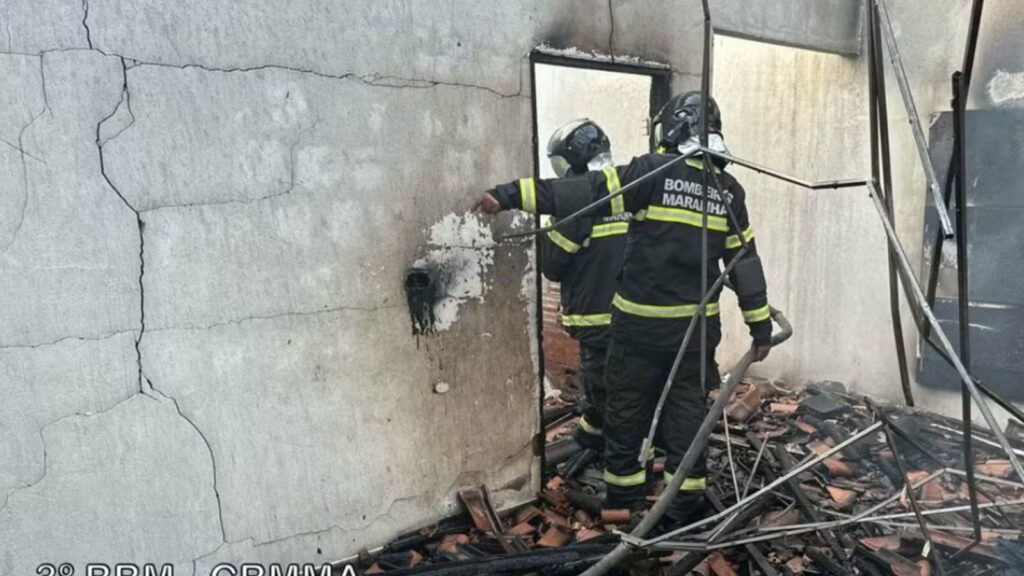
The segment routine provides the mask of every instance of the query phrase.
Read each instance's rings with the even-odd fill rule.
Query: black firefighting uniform
[[[700,159],[690,158],[641,183],[637,188],[601,208],[594,214],[604,216],[624,211],[632,214],[624,263],[612,304],[613,314],[606,370],[608,393],[604,431],[606,444],[604,477],[608,488],[606,507],[634,507],[643,502],[647,472],[637,459],[660,393],[689,322],[701,300],[703,165]],[[704,391],[700,387],[700,337],[691,339],[661,416],[658,442],[667,450],[666,481],[680,463],[705,415]],[[757,254],[745,204],[745,191],[729,173],[717,172],[723,190],[716,190],[712,180],[708,195],[708,287],[720,277],[720,261],[730,261],[741,248],[741,235],[750,245],[746,259]],[[598,176],[592,173],[578,177],[556,180],[525,179],[495,188],[494,194],[502,205],[529,211],[565,215],[589,200],[607,194]],[[767,345],[772,331],[765,290],[744,290],[734,271],[729,277],[739,294],[739,306],[756,345]],[[708,383],[712,387],[719,377],[713,355],[721,335],[717,293],[709,302],[707,313]],[[676,157],[672,154],[646,154],[617,169],[623,187]],[[681,486],[683,491],[697,497],[706,487],[706,465],[703,456]],[[728,201],[737,220],[734,226],[722,203]],[[693,502],[691,498],[676,498],[681,507]]]
[[[583,412],[577,436],[578,441],[585,447],[603,451],[603,433],[606,393],[604,370],[612,315],[611,304],[616,288],[616,279],[621,268],[630,216],[622,210],[604,217],[587,217],[569,222],[562,229],[549,232],[542,244],[544,250],[542,271],[549,280],[561,283],[561,324],[580,345],[580,373],[584,396]],[[610,166],[601,172],[604,188],[610,193],[619,190],[618,172]],[[504,208],[512,208],[513,202],[506,196],[498,200]]]

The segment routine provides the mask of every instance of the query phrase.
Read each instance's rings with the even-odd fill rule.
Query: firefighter
[[[550,280],[561,284],[561,322],[570,335],[579,342],[581,383],[584,393],[583,411],[575,436],[580,445],[602,455],[604,448],[603,437],[605,393],[604,370],[611,320],[611,304],[626,242],[629,215],[623,212],[596,218],[587,217],[568,223],[565,228],[549,232],[543,242],[542,273]],[[609,193],[619,189],[618,174],[612,163],[609,138],[599,125],[588,119],[570,121],[551,136],[547,148],[547,155],[555,172],[559,177],[578,176],[593,170],[601,175],[594,175]]]
[[[721,189],[710,180],[708,193],[704,194],[704,156],[697,155],[675,163],[594,212],[597,216],[632,213],[625,258],[612,304],[611,336],[605,370],[607,394],[604,428],[606,508],[640,509],[644,504],[648,471],[639,462],[639,454],[656,405],[688,325],[701,299],[703,200],[707,200],[708,287],[721,275],[720,262],[730,262],[745,242],[749,244],[747,252],[729,275],[760,362],[768,355],[771,326],[764,277],[746,207],[744,190],[721,163],[711,162]],[[701,95],[695,91],[673,97],[651,121],[657,153],[635,157],[628,166],[616,168],[622,187],[686,153],[699,148],[698,137],[706,120],[710,133],[709,148],[724,150],[720,110],[714,100],[708,102],[707,119],[701,117]],[[557,180],[522,179],[490,189],[476,202],[475,210],[491,213],[512,208],[564,216],[607,192],[603,185],[604,174],[592,172],[580,177]],[[694,337],[688,345],[663,410],[659,426],[659,443],[667,451],[666,482],[679,464],[706,414],[705,392],[701,387],[700,337]],[[705,513],[706,461],[702,454],[663,520],[662,529],[671,529]],[[718,386],[719,375],[713,354],[721,335],[717,293],[707,307],[707,387]],[[736,219],[729,217],[726,202]]]

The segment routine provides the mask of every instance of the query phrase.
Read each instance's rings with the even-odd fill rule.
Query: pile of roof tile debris
[[[747,381],[738,388],[726,410],[727,427],[720,423],[708,446],[710,514],[721,517],[651,546],[650,540],[617,573],[678,575],[803,574],[928,576],[932,574],[1024,574],[1024,487],[989,432],[975,426],[974,445],[980,540],[975,535],[962,453],[960,421],[906,408],[881,408],[865,399],[846,394],[841,385],[825,382],[796,393],[765,383]],[[459,492],[468,514],[402,536],[376,554],[361,555],[362,573],[396,575],[531,574],[546,575],[579,574],[606,554],[628,530],[628,512],[600,510],[602,485],[595,455],[578,447],[570,437],[576,419],[573,404],[549,402],[546,462],[549,480],[534,502],[500,514],[493,510],[484,487],[466,488]],[[1006,435],[1024,456],[1024,433],[1013,423]],[[907,492],[904,477],[916,488]],[[789,475],[797,467],[806,471]]]

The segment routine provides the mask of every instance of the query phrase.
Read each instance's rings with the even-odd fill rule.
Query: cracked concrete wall
[[[463,215],[479,190],[532,172],[528,53],[541,44],[663,61],[673,66],[676,90],[697,86],[700,11],[677,11],[675,2],[522,0],[485,5],[467,0],[231,3],[100,0],[5,0],[0,15],[0,258],[0,573],[27,574],[41,561],[149,561],[174,564],[182,574],[241,559],[285,562],[332,561],[453,510],[455,486],[485,481],[502,503],[528,497],[536,483],[531,442],[537,423],[532,327],[532,252],[522,244],[493,244],[493,234],[523,223],[506,216],[491,222]],[[475,266],[449,328],[435,336],[413,338],[402,286],[406,266],[423,257]],[[437,382],[450,384],[447,394],[432,393]]]

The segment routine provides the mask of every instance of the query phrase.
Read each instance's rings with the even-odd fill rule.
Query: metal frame
[[[956,151],[948,172],[944,199],[941,195],[884,0],[865,0],[868,7],[869,66],[872,178],[810,182],[707,148],[708,125],[702,125],[699,152],[708,157],[716,157],[809,190],[867,187],[886,236],[890,276],[890,300],[901,378],[908,405],[913,403],[902,340],[902,324],[899,314],[898,287],[901,283],[913,317],[926,342],[957,371],[962,383],[965,471],[970,492],[974,538],[981,536],[978,508],[977,493],[972,459],[971,408],[975,402],[998,444],[1006,454],[1018,478],[1024,483],[1024,469],[987,405],[986,395],[1003,407],[1013,406],[969,375],[968,299],[965,200],[966,148],[963,117],[980,24],[983,0],[974,0],[963,70],[954,77],[955,91]],[[893,193],[883,61],[883,39],[913,131],[915,142],[941,224],[937,246],[954,231],[946,206],[951,195],[954,171],[958,204],[956,235],[960,254],[959,297],[961,324],[961,353],[954,350],[932,310],[937,259],[933,257],[927,297],[917,279],[893,225]],[[755,542],[780,535],[725,542],[692,544],[668,540],[719,520],[727,522],[756,499],[843,448],[882,428],[904,480],[916,520],[928,544],[927,512],[919,509],[913,489],[949,469],[943,469],[918,484],[910,485],[892,434],[901,432],[884,417],[823,454],[802,463],[748,497],[706,519],[649,540],[643,539],[669,507],[687,473],[693,468],[739,379],[753,361],[754,349],[747,352],[727,379],[668,486],[642,521],[612,552],[583,574],[593,576],[604,574],[637,549],[705,550]],[[721,287],[725,274],[708,290],[707,249],[707,203],[703,205],[702,260],[702,311],[692,318],[676,361],[677,366],[693,333],[697,317],[701,317],[701,381],[704,385],[707,351],[705,305],[713,293]],[[711,59],[713,28],[708,0],[701,0],[704,13],[704,46],[702,83],[702,114],[705,118],[710,95]],[[616,194],[600,199],[561,222],[567,222],[626,192],[687,156],[680,156],[624,187]],[[891,501],[886,501],[868,511],[837,523],[815,523],[804,531],[814,531],[856,521],[878,521],[898,516],[868,517]],[[784,329],[773,337],[773,345],[783,342],[792,332],[783,315],[773,309],[773,317]],[[704,189],[715,176],[711,161],[704,163]],[[931,547],[940,575],[945,570],[938,550]],[[543,233],[558,225],[505,237],[509,238]],[[1014,407],[1010,412],[1019,420],[1024,414]],[[672,384],[671,376],[662,392],[663,398]],[[727,273],[739,256],[728,264]],[[791,529],[786,534],[803,532]]]

